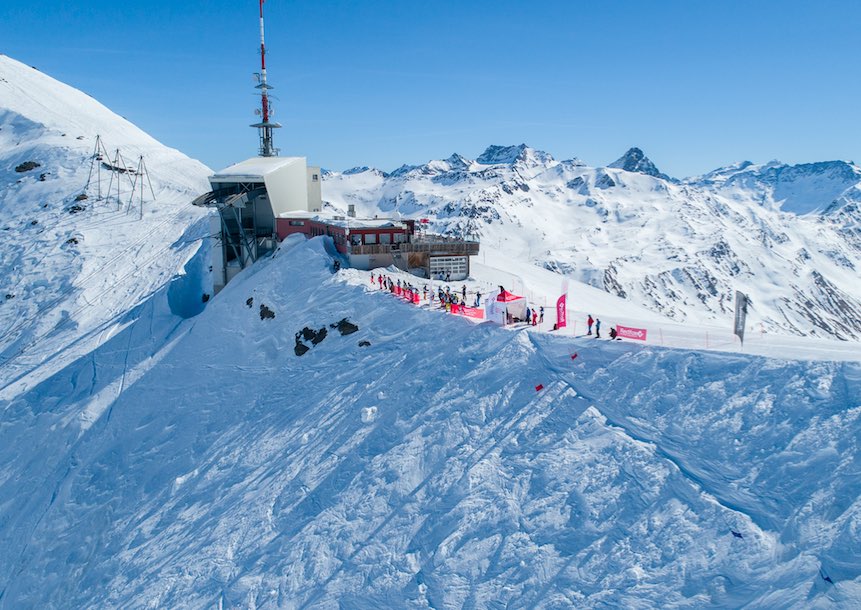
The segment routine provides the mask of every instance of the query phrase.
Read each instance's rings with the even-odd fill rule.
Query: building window
[[[380,234],[380,243],[383,244],[390,244],[391,242],[391,234],[387,233],[384,233]]]
[[[317,182],[318,180],[318,174],[313,174],[312,176],[312,180],[313,182]]]
[[[404,243],[406,240],[406,235],[403,233],[395,233],[394,236],[394,242],[397,243]]]
[[[304,226],[304,221],[294,220],[292,220],[288,222],[290,226]]]
[[[365,240],[365,244],[376,244],[377,242],[377,235],[372,233],[369,233],[364,235]]]
[[[356,246],[360,246],[362,243],[362,238],[360,234],[352,234],[351,237],[351,241],[352,245]]]

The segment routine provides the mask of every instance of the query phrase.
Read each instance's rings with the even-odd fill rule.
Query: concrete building
[[[279,240],[297,232],[310,237],[325,235],[332,237],[337,250],[344,258],[347,266],[364,270],[368,270],[391,265],[421,276],[456,281],[466,279],[470,273],[469,258],[479,253],[479,243],[418,231],[416,220],[378,219],[359,219],[351,217],[316,215],[297,212],[281,214],[276,220],[276,227]]]
[[[213,233],[221,235],[213,252],[214,287],[217,292],[240,271],[277,247],[276,218],[290,211],[318,212],[322,209],[320,182],[322,176],[318,167],[308,166],[305,157],[270,157],[253,157],[224,169],[209,178],[212,190],[194,200],[193,205],[217,209],[219,215],[213,218]]]

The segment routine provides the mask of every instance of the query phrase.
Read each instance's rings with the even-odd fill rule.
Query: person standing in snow
[[[592,314],[589,314],[587,319],[587,323],[588,329],[587,335],[591,335],[592,333],[592,327],[594,323],[594,321],[591,315]]]
[[[481,293],[479,292],[476,293],[475,303],[474,307],[480,307],[480,305]]]
[[[542,305],[539,309],[539,324],[541,324],[543,323],[544,315],[544,308]]]
[[[532,315],[532,326],[534,327],[537,325],[538,321],[538,316],[533,308],[531,313]]]
[[[527,307],[526,310],[525,319],[528,325],[529,322],[530,324],[531,318],[531,312],[530,308]]]
[[[467,289],[465,283],[462,287],[462,299],[465,304],[466,301],[466,297]]]
[[[600,338],[600,329],[601,323],[600,319],[596,319],[595,322],[596,338]]]

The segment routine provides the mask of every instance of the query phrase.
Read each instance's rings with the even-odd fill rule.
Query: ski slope
[[[724,607],[854,608],[861,603],[858,418],[861,414],[861,363],[787,360],[578,338],[481,324],[408,304],[370,286],[369,274],[350,269],[331,274],[330,243],[295,236],[272,257],[243,272],[198,315],[184,320],[171,312],[167,287],[142,303],[135,320],[87,356],[0,404],[0,607],[372,608],[387,607],[685,608]],[[329,330],[326,337],[301,357],[295,355],[296,333],[304,328]],[[344,337],[331,325],[346,317],[359,328]],[[173,293],[173,303],[198,297],[192,289]]]
[[[206,178],[210,172],[205,166],[158,142],[87,95],[4,55],[0,55],[0,240],[0,398],[10,396],[41,381],[116,334],[127,322],[125,315],[171,280],[200,276],[201,269],[183,270],[209,231],[201,211],[190,206],[191,199],[208,189]],[[136,170],[143,159],[147,175],[110,172],[106,164],[115,164],[119,150],[122,167]],[[93,159],[97,151],[104,150],[101,159]],[[29,163],[39,166],[21,171]],[[142,199],[139,187],[145,179]]]

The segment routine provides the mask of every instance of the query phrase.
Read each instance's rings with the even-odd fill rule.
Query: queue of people
[[[460,305],[467,306],[468,293],[466,284],[462,285],[460,291],[454,291],[448,286],[439,286],[436,292],[425,283],[421,288],[399,278],[395,280],[382,274],[376,274],[372,272],[370,278],[371,284],[376,286],[381,290],[387,290],[393,293],[401,294],[405,292],[414,295],[421,295],[421,299],[431,305],[450,311],[452,305]],[[537,311],[534,307],[527,307],[525,313],[525,323],[534,327],[544,322],[544,307],[540,306]],[[586,321],[588,337],[594,333],[596,338],[601,338],[601,320],[588,313]],[[507,325],[523,321],[515,318],[506,310],[503,319]],[[481,307],[482,295],[481,291],[476,291],[472,307]],[[609,334],[610,340],[621,340],[615,327],[611,327]]]

